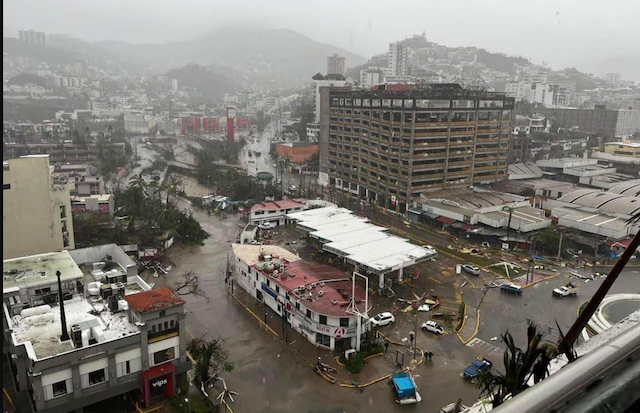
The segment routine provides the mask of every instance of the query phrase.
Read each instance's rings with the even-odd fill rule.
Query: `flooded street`
[[[175,266],[165,281],[170,284],[179,279],[182,272],[193,271],[200,275],[201,285],[210,300],[186,296],[187,326],[190,337],[222,337],[236,367],[234,371],[223,375],[230,389],[240,393],[232,407],[235,412],[364,412],[381,411],[389,412],[404,411],[438,412],[439,408],[462,397],[467,401],[475,400],[477,392],[472,384],[464,382],[458,375],[462,365],[454,360],[468,360],[467,348],[451,345],[458,339],[451,335],[437,341],[437,352],[440,356],[436,362],[420,366],[415,374],[424,402],[414,406],[401,406],[395,403],[392,389],[386,384],[386,380],[365,389],[363,393],[323,381],[309,366],[276,338],[262,328],[255,318],[231,297],[225,288],[224,273],[228,252],[242,225],[241,220],[232,214],[224,220],[195,209],[194,216],[211,235],[203,246],[189,247],[179,245],[171,249],[169,257]],[[191,208],[188,203],[181,200],[177,205],[182,209]],[[315,350],[309,342],[309,349]]]

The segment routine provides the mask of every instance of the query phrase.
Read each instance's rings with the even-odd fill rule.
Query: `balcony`
[[[416,128],[421,127],[448,127],[450,123],[446,122],[416,122],[415,125]]]
[[[497,147],[491,147],[487,148],[476,148],[475,151],[477,153],[494,153],[499,151],[499,148]]]
[[[471,166],[472,162],[471,158],[468,158],[470,159],[463,161],[449,162],[446,164],[450,167],[463,166]]]
[[[414,135],[414,137],[429,137],[444,136],[448,136],[449,134],[449,132],[415,132]]]
[[[489,171],[494,171],[498,169],[498,165],[493,165],[489,166],[474,166],[474,174],[478,172]]]
[[[473,121],[453,121],[449,124],[452,126],[475,126],[477,122]]]
[[[174,337],[179,335],[179,324],[175,323],[174,327],[165,330],[154,332],[148,331],[148,343],[150,344],[156,342],[161,341],[168,338]]]

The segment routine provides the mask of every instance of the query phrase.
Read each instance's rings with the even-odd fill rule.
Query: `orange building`
[[[278,155],[286,159],[293,164],[302,165],[306,164],[309,159],[319,152],[319,148],[318,144],[315,144],[303,142],[297,142],[293,143],[288,143],[278,144],[276,147],[276,151]]]

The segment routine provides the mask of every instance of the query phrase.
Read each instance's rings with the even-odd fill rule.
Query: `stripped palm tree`
[[[532,376],[535,384],[547,376],[552,349],[543,342],[543,333],[539,332],[535,324],[530,323],[527,330],[527,348],[523,350],[516,346],[512,335],[508,331],[501,336],[507,347],[503,355],[504,373],[489,371],[481,374],[477,385],[483,395],[491,397],[493,407],[497,407],[507,399],[521,393],[529,387],[529,382]]]

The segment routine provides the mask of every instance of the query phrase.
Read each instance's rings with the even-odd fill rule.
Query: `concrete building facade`
[[[320,180],[333,188],[346,193],[404,213],[422,193],[445,188],[460,187],[506,179],[510,129],[514,99],[498,93],[465,89],[457,84],[431,84],[402,90],[352,91],[329,90],[323,95],[320,125]]]
[[[75,248],[70,193],[74,184],[53,184],[49,155],[30,155],[3,163],[3,259]]]

